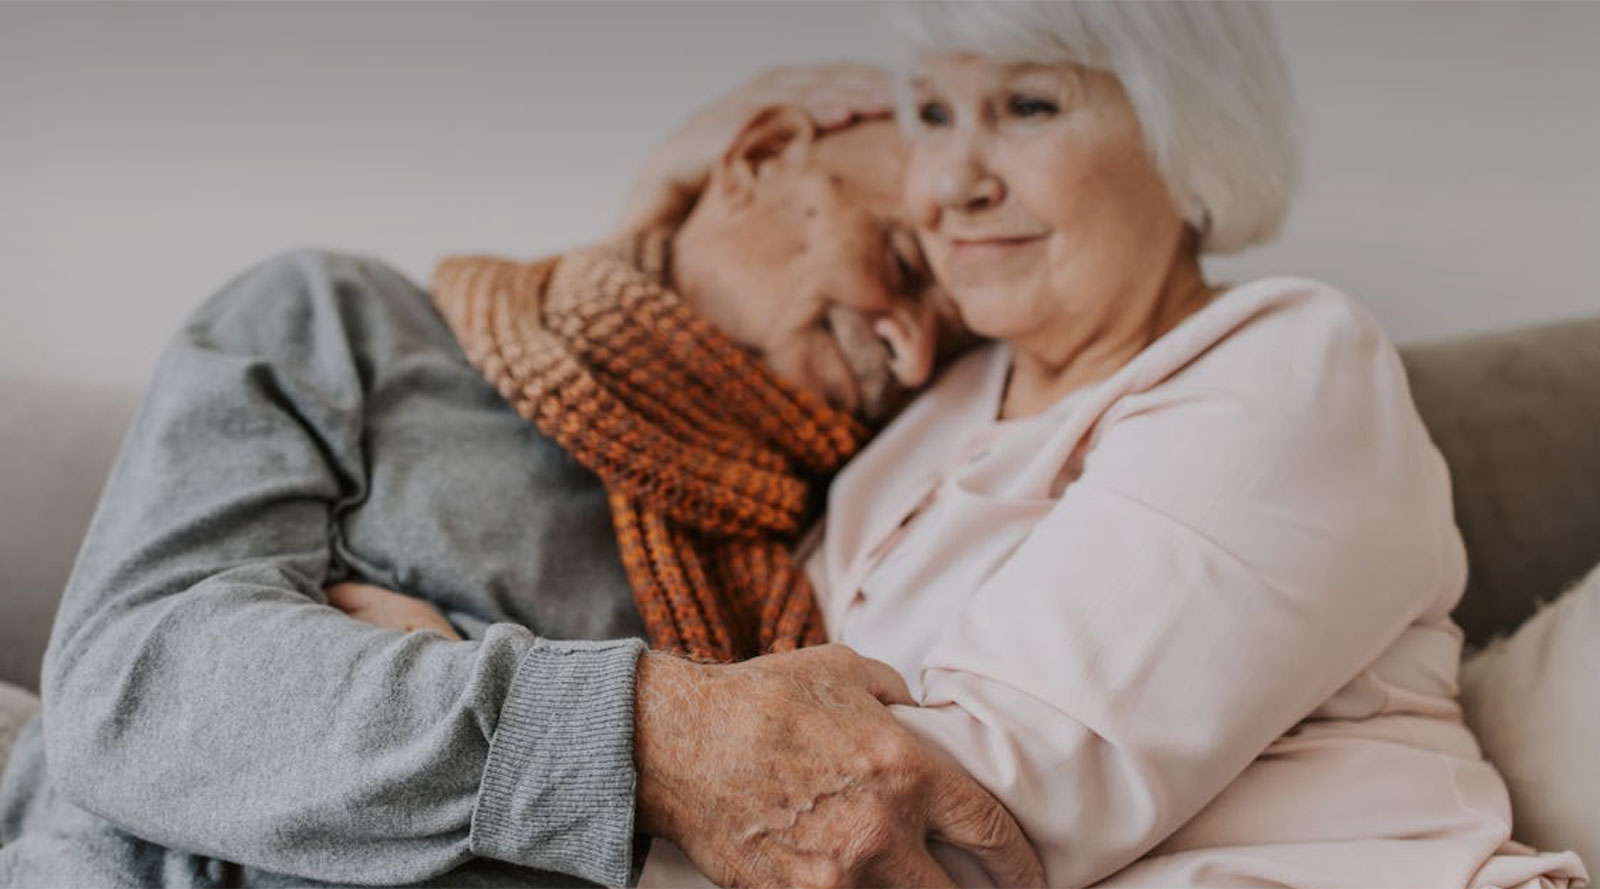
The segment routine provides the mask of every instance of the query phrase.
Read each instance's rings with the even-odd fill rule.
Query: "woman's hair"
[[[1073,65],[1110,72],[1120,82],[1140,122],[1145,143],[1185,221],[1199,232],[1201,251],[1230,253],[1270,239],[1278,231],[1299,178],[1300,165],[1292,91],[1271,22],[1262,4],[1237,0],[1147,0],[1140,2],[1029,0],[998,2],[912,0],[894,6],[890,17],[896,36],[903,125],[914,120],[907,76],[916,53],[971,53],[1007,61]]]

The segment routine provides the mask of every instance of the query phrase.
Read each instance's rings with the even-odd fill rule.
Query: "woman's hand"
[[[772,68],[705,106],[654,149],[637,178],[619,228],[625,234],[681,222],[704,187],[712,167],[746,125],[764,109],[777,105],[795,105],[809,114],[820,131],[838,129],[858,120],[887,115],[893,103],[889,78],[883,70],[859,63],[838,63],[824,66]]]
[[[361,621],[382,628],[403,630],[407,632],[421,630],[435,632],[450,640],[461,641],[461,637],[438,609],[424,600],[373,585],[358,583],[340,583],[328,588],[327,593],[330,605]]]

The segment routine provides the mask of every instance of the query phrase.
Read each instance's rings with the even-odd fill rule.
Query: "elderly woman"
[[[1510,841],[1507,791],[1464,724],[1454,695],[1462,635],[1450,618],[1466,577],[1445,466],[1416,413],[1396,351],[1359,303],[1322,282],[1283,276],[1226,287],[1206,280],[1199,257],[1256,245],[1275,234],[1287,209],[1297,170],[1286,76],[1262,8],[1247,5],[1054,3],[908,5],[897,22],[908,49],[900,111],[911,145],[906,195],[927,263],[973,331],[994,340],[953,365],[834,482],[823,540],[807,564],[832,638],[899,669],[920,705],[893,708],[918,737],[950,754],[1008,805],[1042,855],[1050,885],[1568,886],[1586,876],[1574,854],[1541,855]],[[665,849],[646,879],[680,881]],[[983,880],[953,852],[944,858],[964,881]]]

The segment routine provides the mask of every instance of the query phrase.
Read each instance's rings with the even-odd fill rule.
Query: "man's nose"
[[[898,308],[879,318],[873,324],[874,333],[881,339],[889,353],[888,369],[902,386],[911,389],[919,388],[929,381],[935,360],[936,335],[936,320],[931,311],[921,311],[908,306]]]

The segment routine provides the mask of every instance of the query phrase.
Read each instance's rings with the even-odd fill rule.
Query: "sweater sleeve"
[[[479,855],[619,886],[628,880],[633,834],[632,704],[637,641],[569,643],[539,639],[520,626],[496,623],[466,643],[369,627],[325,605],[338,512],[360,503],[365,493],[363,418],[371,365],[364,350],[384,333],[397,293],[416,286],[377,263],[315,251],[295,251],[261,264],[229,283],[191,319],[166,352],[108,483],[67,589],[44,664],[44,720],[51,779],[70,800],[149,841],[274,872],[349,885],[423,881]]]
[[[1268,746],[1360,673],[1424,612],[1452,602],[1464,577],[1443,464],[1415,413],[1397,357],[1371,321],[1331,296],[1297,304],[1253,322],[1162,383],[1118,399],[1093,433],[1080,471],[1048,514],[948,625],[922,664],[923,708],[895,708],[914,733],[949,752],[1008,805],[1039,850],[1051,885],[1091,884],[1130,864],[1194,816]]]

